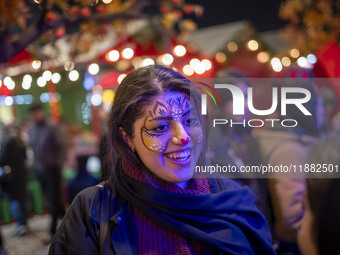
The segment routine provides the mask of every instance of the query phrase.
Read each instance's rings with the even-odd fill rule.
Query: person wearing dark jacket
[[[1,184],[2,190],[9,199],[10,201],[10,209],[13,217],[18,225],[14,235],[17,236],[21,236],[27,233],[27,216],[26,201],[27,169],[25,164],[26,158],[26,146],[20,135],[20,129],[14,125],[10,125],[5,128],[5,133],[0,152],[0,166],[5,167],[10,167],[10,173],[6,177]]]
[[[39,104],[33,104],[30,109],[31,117],[33,122],[29,130],[29,144],[32,149],[34,157],[33,167],[35,171],[36,176],[42,187],[47,204],[48,209],[51,215],[51,222],[49,231],[50,237],[43,242],[49,243],[56,231],[58,218],[62,218],[65,213],[61,190],[62,177],[61,173],[64,162],[66,158],[66,153],[65,138],[62,134],[61,129],[56,125],[50,122],[46,119],[43,107]]]
[[[91,186],[97,185],[99,182],[99,180],[91,175],[88,171],[86,167],[88,160],[89,156],[85,155],[80,155],[76,157],[77,163],[77,175],[72,179],[68,181],[67,186],[67,191],[68,199],[69,203],[71,203],[78,193],[84,189]]]
[[[254,203],[254,197],[247,187],[243,187],[228,179],[209,179],[202,173],[195,173],[193,165],[204,164],[206,138],[202,118],[197,109],[200,99],[200,95],[188,79],[171,69],[155,65],[138,69],[130,73],[119,86],[110,114],[109,124],[110,138],[110,155],[113,167],[110,178],[100,185],[89,188],[83,191],[75,198],[52,241],[49,254],[163,254],[261,254],[271,255],[275,253],[272,247],[271,236],[264,216],[259,212]]]

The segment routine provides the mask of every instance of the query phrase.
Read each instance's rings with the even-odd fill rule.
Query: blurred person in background
[[[11,125],[7,125],[4,129],[0,152],[0,167],[9,166],[11,171],[4,177],[5,179],[1,181],[1,188],[5,195],[9,200],[11,213],[17,224],[17,227],[13,235],[19,237],[24,235],[28,232],[27,223],[26,191],[27,179],[27,173],[28,173],[25,162],[26,160],[26,146],[21,137],[21,130],[17,125],[13,124]]]
[[[68,199],[69,203],[71,203],[78,193],[82,190],[88,187],[96,185],[99,183],[99,180],[94,177],[88,172],[87,168],[87,164],[89,156],[85,155],[78,155],[77,158],[77,175],[72,179],[68,181],[67,185]]]
[[[39,104],[33,104],[30,109],[31,117],[33,122],[29,130],[29,143],[33,151],[34,159],[33,165],[37,179],[38,179],[42,187],[47,203],[48,209],[51,215],[51,222],[49,232],[49,237],[43,243],[48,243],[54,235],[56,231],[58,218],[62,218],[65,213],[65,209],[62,198],[61,186],[62,178],[61,172],[62,170],[63,164],[66,158],[66,144],[60,129],[57,125],[51,123],[46,119],[43,106]]]
[[[1,232],[0,233],[0,255],[8,255],[8,254],[5,248],[4,247],[4,243],[3,238]]]
[[[326,164],[328,167],[333,166],[333,174],[326,177],[334,177],[326,179],[324,173],[319,173],[318,177],[324,179],[319,179],[313,178],[307,179],[307,188],[305,196],[305,211],[301,227],[298,236],[298,241],[300,249],[303,255],[335,255],[340,254],[340,247],[339,245],[340,235],[339,231],[340,227],[340,205],[339,201],[340,193],[340,188],[339,169],[337,172],[335,168],[340,166],[340,134],[338,133],[330,136],[317,143],[308,153],[307,160],[307,164]]]
[[[256,139],[251,135],[252,127],[240,125],[235,125],[231,126],[227,125],[217,125],[216,127],[210,129],[209,140],[211,150],[210,155],[210,159],[213,164],[226,165],[230,164],[235,165],[239,169],[243,166],[258,166],[262,163]],[[223,106],[221,109],[212,109],[211,114],[218,118],[230,120],[240,123],[244,120],[246,121],[250,118],[250,113],[247,104],[247,91],[251,84],[249,79],[241,72],[235,69],[226,69],[228,70],[223,70],[218,73],[214,83],[232,84],[241,89],[245,97],[244,115],[233,115],[233,95],[228,91],[219,92]],[[255,196],[255,202],[260,211],[265,215],[267,219],[270,217],[268,210],[268,193],[265,179],[257,178],[260,176],[252,176],[249,174],[232,179],[243,186],[248,186]]]
[[[280,112],[281,106],[280,88],[278,91],[279,97],[277,110],[271,118],[280,120],[285,119],[294,119],[299,123],[294,127],[283,127],[276,121],[274,127],[263,128],[254,130],[252,134],[257,138],[262,159],[266,165],[276,166],[299,165],[306,163],[306,156],[309,148],[317,141],[324,118],[324,113],[321,99],[317,93],[316,86],[313,79],[314,75],[310,70],[292,66],[283,72],[284,79],[276,80],[279,81],[278,87],[298,87],[306,89],[311,93],[311,99],[302,105],[311,113],[311,116],[304,115],[295,105],[287,104],[287,114],[282,116]],[[284,176],[273,176],[268,179],[268,186],[272,204],[273,215],[274,237],[278,245],[277,254],[299,254],[297,243],[297,232],[301,225],[304,210],[303,203],[303,196],[306,184],[304,176],[298,176],[296,172],[296,178],[287,178]],[[301,98],[301,93],[289,93],[289,98]]]

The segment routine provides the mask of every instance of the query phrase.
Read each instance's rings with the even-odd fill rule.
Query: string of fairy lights
[[[232,55],[236,53],[242,46],[246,46],[247,49],[252,52],[257,52],[257,59],[259,63],[265,64],[267,63],[271,69],[275,72],[281,72],[284,67],[288,67],[295,62],[299,67],[304,68],[313,68],[313,65],[317,62],[317,58],[314,54],[310,53],[303,57],[298,49],[294,48],[287,50],[284,55],[280,57],[276,56],[272,56],[268,51],[262,50],[258,41],[253,39],[250,39],[244,43],[242,42],[237,43],[233,41],[228,43],[225,50],[217,53],[216,52],[215,59],[217,63],[224,64],[227,62],[227,55]]]
[[[108,63],[115,63],[115,68],[119,74],[116,81],[112,81],[113,86],[120,84],[127,74],[124,72],[131,66],[136,69],[140,67],[156,64],[160,64],[171,67],[189,77],[194,75],[199,76],[212,69],[215,59],[216,64],[227,65],[227,55],[235,54],[240,48],[244,46],[250,51],[256,53],[256,57],[259,63],[266,64],[275,72],[281,72],[284,67],[288,67],[294,63],[303,68],[312,68],[317,61],[315,54],[309,54],[302,56],[298,49],[290,49],[287,55],[281,57],[273,56],[267,51],[261,49],[259,42],[255,38],[242,43],[233,41],[228,43],[224,51],[217,52],[214,59],[193,57],[191,58],[184,58],[179,64],[173,65],[174,61],[184,57],[187,53],[187,49],[185,45],[174,45],[172,51],[158,56],[135,56],[135,50],[131,47],[125,47],[120,50],[116,49],[111,50],[106,53],[105,58]],[[21,85],[22,89],[28,91],[34,83],[39,87],[44,88],[50,81],[54,84],[58,84],[63,76],[58,72],[52,72],[49,70],[42,70],[43,63],[39,60],[34,60],[31,64],[32,72],[37,78],[34,80],[31,74],[22,74],[22,78]],[[90,97],[88,100],[93,106],[98,106],[111,103],[114,97],[114,91],[102,90],[97,78],[90,82],[83,82],[84,88],[89,91]],[[72,82],[78,81],[80,77],[79,71],[75,67],[77,64],[71,61],[64,62],[64,69],[69,80]],[[0,96],[0,105],[25,104],[30,104],[32,101],[32,97],[23,101],[23,97],[17,96]],[[15,90],[16,84],[11,76],[0,77],[0,86],[6,86],[9,91]],[[86,72],[92,77],[98,76],[100,70],[100,64],[96,63],[91,63],[86,67]],[[60,101],[60,93],[56,96],[51,93],[42,93],[39,100],[46,103],[52,100]],[[40,75],[36,75],[40,71]]]
[[[116,81],[112,80],[112,85],[118,85],[127,75],[124,71],[129,70],[129,67],[137,68],[155,64],[170,66],[177,71],[179,71],[188,76],[192,76],[193,74],[200,75],[211,69],[213,65],[212,60],[205,58],[200,59],[196,57],[189,59],[189,63],[183,63],[188,60],[181,61],[177,67],[173,64],[176,59],[178,60],[187,54],[187,48],[183,45],[177,45],[173,47],[172,52],[167,53],[156,56],[147,56],[145,57],[135,56],[135,50],[130,47],[126,47],[120,50],[114,49],[107,52],[105,56],[107,63],[115,63],[115,68],[119,74]],[[0,77],[0,86],[6,86],[8,90],[28,91],[35,85],[43,89],[50,82],[57,84],[61,81],[62,75],[58,72],[53,72],[49,70],[41,70],[44,64],[39,60],[33,60],[31,64],[31,74],[23,74],[13,78],[9,76]],[[90,98],[87,100],[94,106],[111,103],[114,97],[114,91],[110,90],[104,90],[98,82],[98,75],[100,71],[100,64],[96,63],[91,63],[87,66],[84,78],[83,85],[86,90],[90,92]],[[9,96],[0,96],[0,105],[4,105],[9,106],[15,104],[28,104],[32,103],[32,97],[22,100],[24,97],[20,95]],[[76,62],[68,61],[64,63],[63,69],[66,71],[66,77],[72,82],[78,81],[81,76],[76,67]],[[60,101],[60,94],[54,96],[50,93],[41,93],[40,101],[46,103],[52,100]],[[21,87],[20,89],[14,80],[20,80]],[[89,74],[92,81],[86,80],[86,74]]]

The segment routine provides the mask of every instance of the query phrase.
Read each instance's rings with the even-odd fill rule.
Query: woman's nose
[[[190,139],[190,135],[185,128],[184,128],[182,123],[176,123],[174,126],[174,135],[172,139],[172,142],[176,144],[183,145],[185,145],[189,143]]]

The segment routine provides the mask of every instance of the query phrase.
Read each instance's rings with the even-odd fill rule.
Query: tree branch
[[[30,44],[34,42],[37,39],[43,34],[49,30],[63,26],[70,26],[86,22],[94,21],[100,23],[106,23],[111,22],[115,20],[125,20],[147,18],[149,16],[142,13],[143,8],[151,4],[151,1],[147,0],[136,0],[125,10],[121,12],[115,13],[95,13],[88,17],[78,16],[63,15],[58,17],[55,21],[46,22],[46,19],[42,19],[34,25],[29,27],[14,40],[10,42],[6,42],[6,40],[3,40],[0,46],[0,63],[4,63],[24,49]]]

